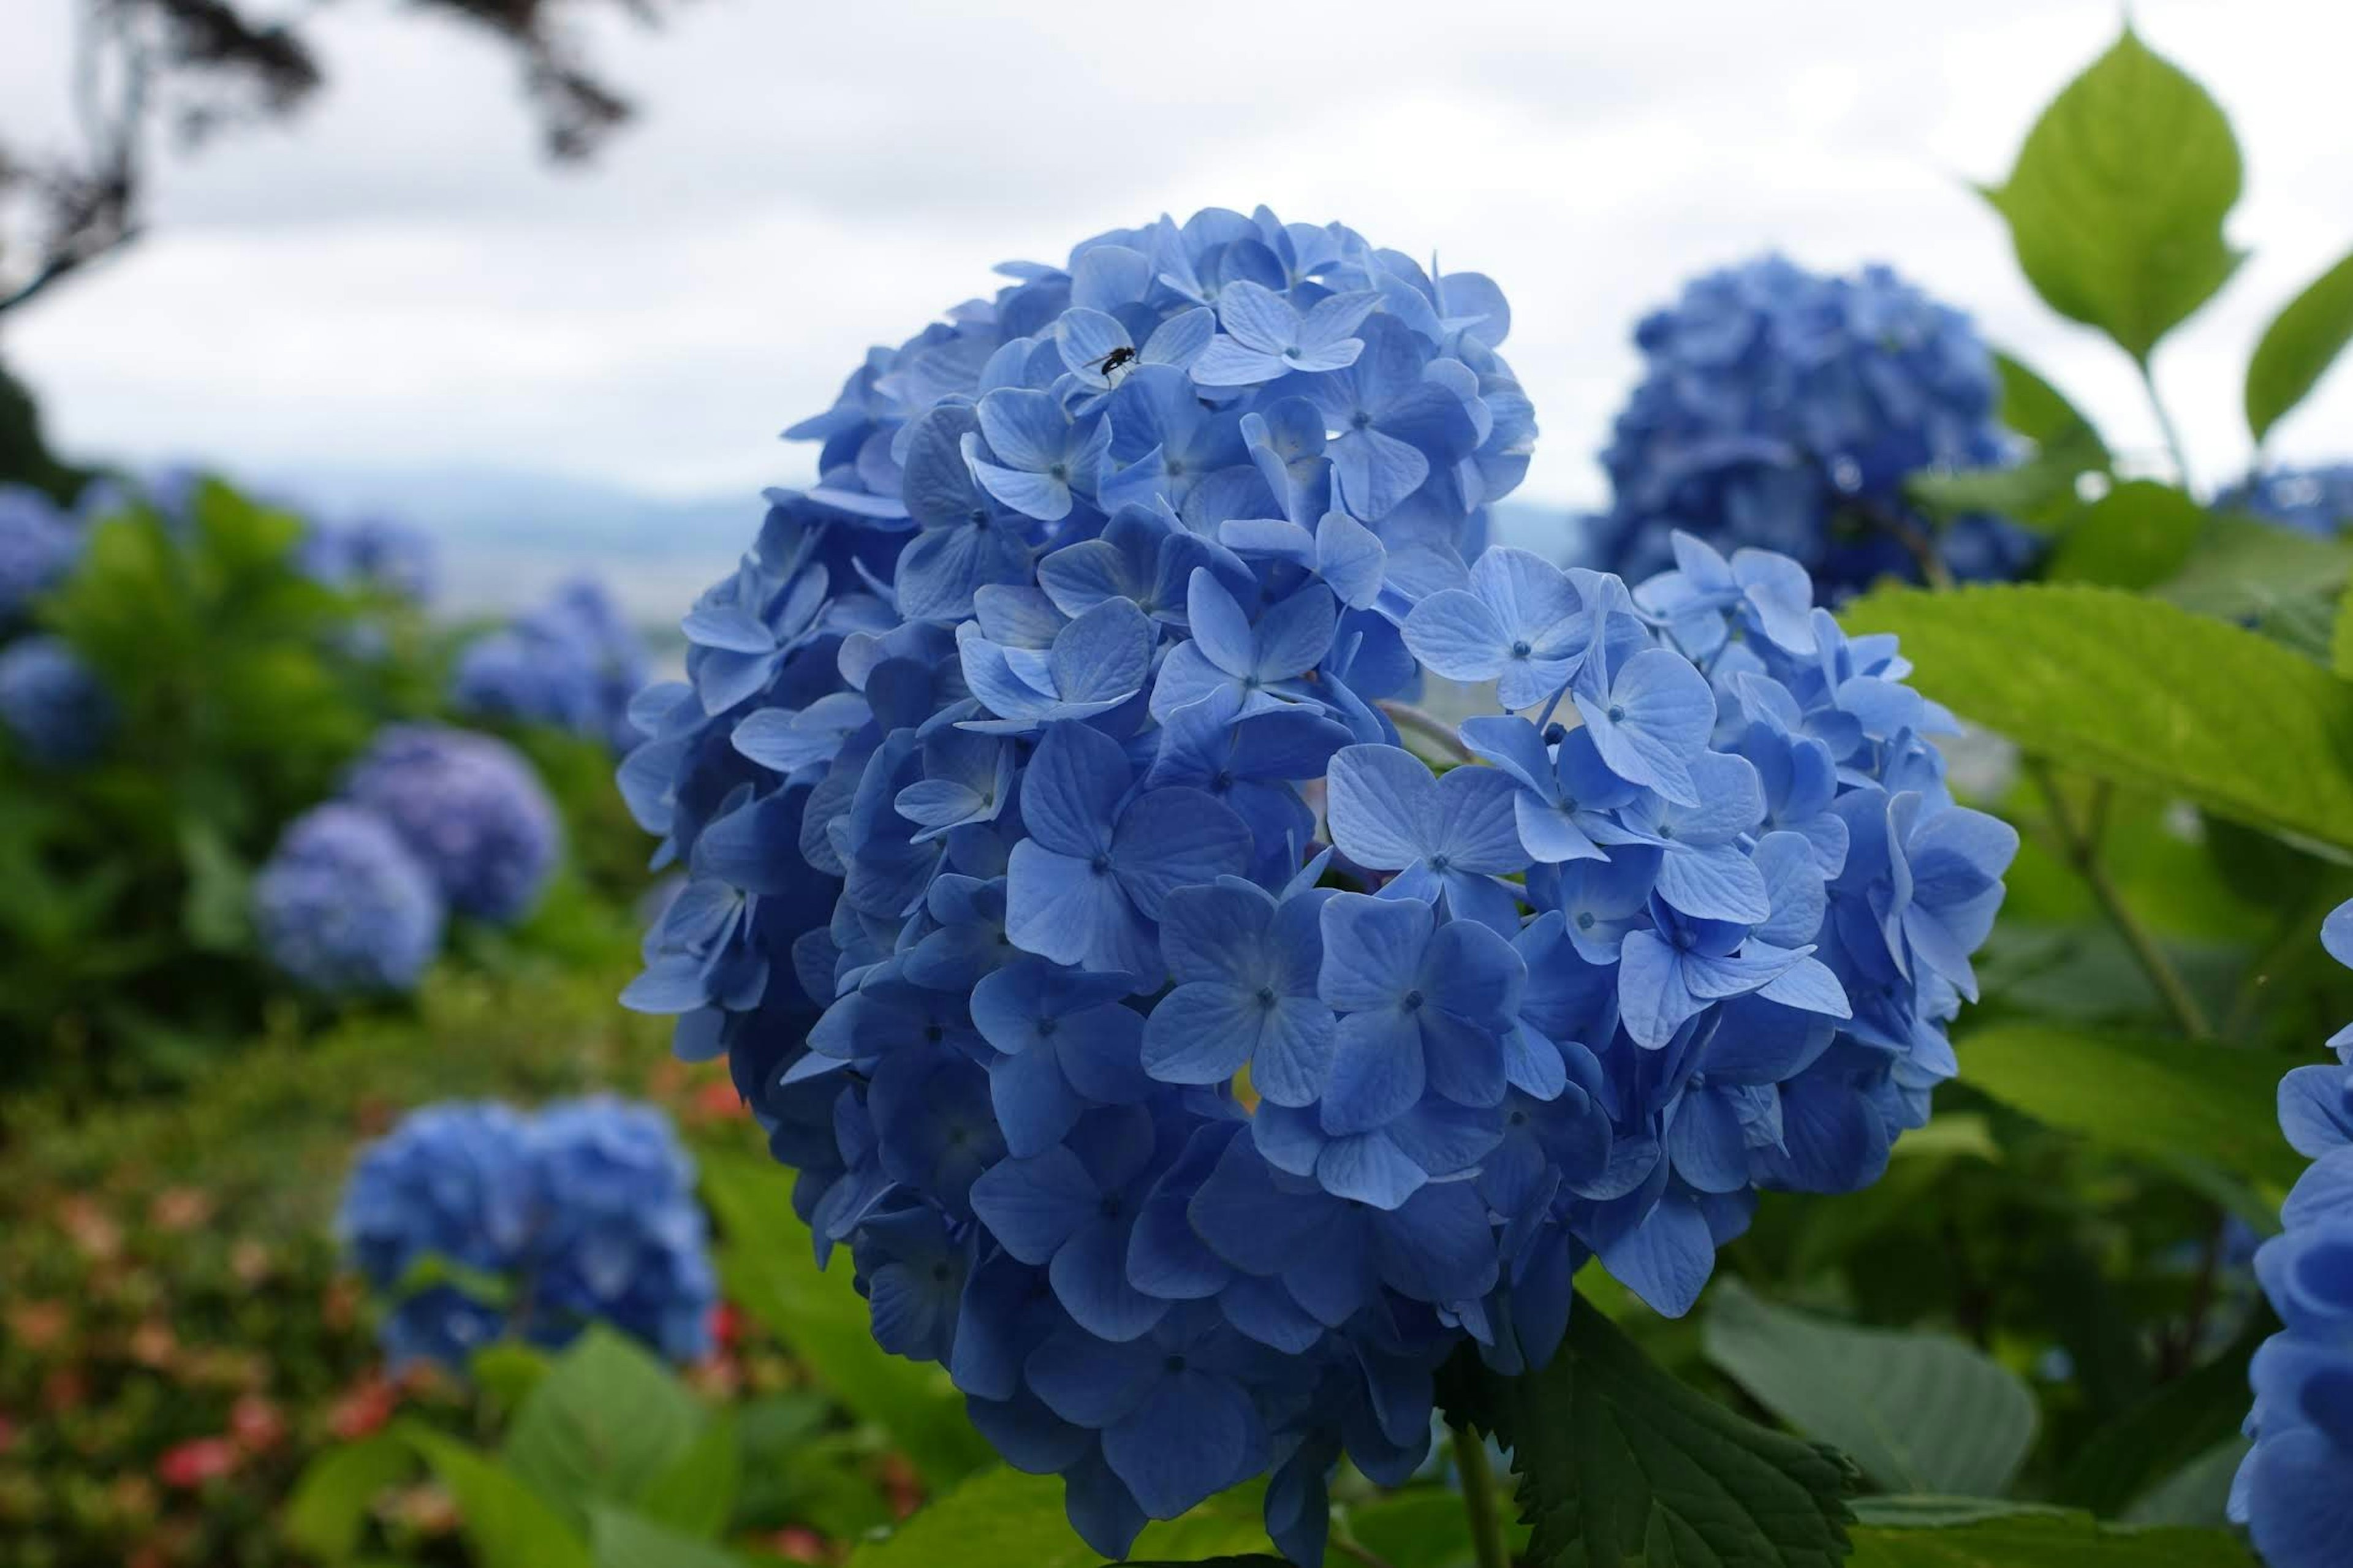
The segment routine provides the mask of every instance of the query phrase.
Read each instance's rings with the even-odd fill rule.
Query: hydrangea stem
[[[2025,763],[2045,797],[2052,826],[2064,858],[2094,896],[2185,1034],[2192,1038],[2210,1038],[2212,1031],[2201,1006],[2109,876],[2099,857],[2098,829],[2108,785],[2102,784],[2092,811],[2082,824],[2077,823],[2057,778],[2047,762],[2031,758]]]
[[[2183,491],[2193,491],[2193,480],[2179,432],[2159,394],[2149,361],[2145,357],[2138,357],[2136,362],[2141,382],[2159,428],[2176,473],[2177,481]]]
[[[1512,1562],[1496,1501],[1494,1480],[1482,1441],[1463,1426],[1452,1429],[1452,1449],[1461,1487],[1478,1568],[1512,1568]]]
[[[1425,710],[1403,701],[1384,699],[1377,704],[1400,730],[1412,731],[1440,747],[1446,756],[1458,763],[1469,763],[1472,758],[1453,726]]]

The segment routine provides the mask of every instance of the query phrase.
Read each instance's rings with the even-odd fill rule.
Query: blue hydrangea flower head
[[[2330,1041],[2337,1061],[2293,1069],[2279,1088],[2279,1118],[2289,1144],[2314,1161],[2291,1191],[2283,1211],[2284,1233],[2263,1243],[2254,1255],[2255,1274],[2284,1328],[2258,1349],[2250,1371],[2255,1398],[2244,1429],[2253,1442],[2235,1479],[2229,1507],[2231,1519],[2247,1526],[2257,1549],[2271,1568],[2319,1568],[2353,1557],[2353,1028]],[[2323,945],[2339,963],[2353,966],[2353,902],[2335,909],[2323,925]]]
[[[1684,1312],[1765,1186],[1841,1191],[1870,1182],[1953,1066],[1946,1037],[2015,842],[1948,794],[1930,737],[1950,718],[1909,690],[1892,641],[1845,639],[1793,561],[1683,540],[1674,572],[1640,584],[1483,544],[1485,505],[1519,482],[1535,428],[1502,354],[1511,314],[1496,285],[1263,211],[1210,211],[1098,237],[866,359],[832,407],[787,433],[821,443],[813,489],[775,492],[750,551],[686,616],[687,679],[642,693],[622,790],[685,884],[654,928],[628,1005],[676,1016],[681,1056],[726,1059],[826,1256],[845,1249],[886,1349],[947,1367],[977,1426],[1014,1466],[1062,1476],[1072,1524],[1105,1555],[1222,1487],[1266,1476],[1270,1532],[1298,1563],[1321,1561],[1328,1474],[1344,1455],[1376,1479],[1409,1475],[1428,1452],[1434,1369],[1467,1346],[1506,1370],[1545,1361],[1565,1331],[1572,1274],[1594,1255],[1662,1311]],[[1428,673],[1497,684],[1504,710],[1453,726],[1405,708]]]
[[[387,1356],[396,1366],[424,1359],[461,1372],[480,1346],[509,1334],[545,1347],[562,1346],[592,1323],[607,1323],[681,1363],[708,1353],[710,1313],[718,1297],[691,1163],[659,1110],[608,1096],[549,1105],[533,1116],[494,1103],[450,1102],[417,1110],[362,1154],[344,1194],[337,1228],[357,1268],[392,1303],[381,1330]]]
[[[1836,600],[1883,575],[1919,578],[1912,543],[1930,541],[1957,577],[2013,577],[2031,560],[2032,536],[1999,518],[1968,517],[1937,530],[1905,500],[1905,481],[1923,470],[1989,467],[2009,459],[2012,446],[1996,420],[2000,390],[1990,353],[1969,320],[1879,265],[1850,277],[1820,275],[1772,254],[1690,281],[1676,303],[1645,317],[1634,333],[1645,373],[1619,416],[1603,460],[1612,481],[1612,507],[1587,522],[1590,561],[1633,582],[1671,565],[1670,536],[1680,529],[1728,552],[1741,545],[1788,555]]]
[[[67,768],[89,763],[101,752],[114,732],[120,716],[112,697],[76,651],[61,637],[43,634],[24,637],[0,650],[0,731],[26,757],[44,767]]]
[[[2220,511],[2242,510],[2273,522],[2320,537],[2334,538],[2353,522],[2353,464],[2337,464],[2306,468],[2276,468],[2248,476],[2216,497],[2213,507]]]
[[[82,541],[81,530],[42,493],[22,486],[0,485],[0,628],[21,621],[34,598],[52,587],[69,573],[79,557]]]
[[[331,585],[387,594],[422,603],[430,599],[438,580],[438,548],[432,537],[421,530],[391,519],[367,516],[346,523],[312,522],[299,549],[298,561],[308,575]]]
[[[427,871],[451,910],[501,924],[516,921],[533,909],[555,863],[560,832],[554,807],[527,762],[514,749],[491,736],[438,726],[401,724],[384,730],[344,780],[343,797],[376,814],[388,823]]]
[[[649,667],[645,646],[605,589],[590,579],[564,585],[545,605],[470,643],[459,656],[451,683],[451,700],[459,712],[470,718],[553,725],[605,742],[622,753],[644,738],[628,719],[629,702],[647,682]]]
[[[410,992],[439,948],[444,919],[443,900],[431,877],[391,826],[372,811],[331,802],[290,822],[251,886],[251,915],[260,949],[272,964],[305,988],[332,997]]]

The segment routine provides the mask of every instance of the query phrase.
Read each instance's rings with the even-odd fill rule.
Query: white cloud
[[[7,350],[72,447],[141,456],[196,452],[240,466],[500,464],[686,492],[758,485],[801,466],[773,432],[825,403],[869,342],[900,340],[942,307],[990,287],[987,266],[1008,256],[1055,257],[1082,235],[1214,201],[1345,220],[1382,242],[1495,274],[1515,305],[1509,354],[1535,398],[1546,437],[1524,495],[1568,504],[1601,498],[1592,456],[1633,373],[1630,324],[1692,272],[1774,246],[1820,267],[1884,258],[1957,303],[2090,405],[2123,445],[2153,447],[2155,433],[2121,356],[2045,312],[2017,277],[2000,226],[1963,182],[2000,175],[2036,108],[2114,32],[2109,0],[1927,6],[1810,0],[1774,6],[1359,4],[1308,8],[1200,0],[1172,8],[1074,3],[786,5],[702,0],[656,33],[599,26],[599,57],[646,111],[596,171],[555,174],[540,166],[506,59],[459,29],[375,6],[335,7],[320,21],[335,82],[301,122],[164,164],[153,238],[13,324]],[[2152,0],[2137,8],[2143,33],[2206,79],[2237,119],[2253,177],[2233,232],[2258,253],[2223,298],[2160,355],[2160,371],[2208,478],[2244,462],[2236,375],[2267,314],[2353,239],[2337,93],[2353,20],[2292,0]],[[9,0],[27,13],[0,68],[7,130],[57,124],[69,0]],[[2353,393],[2348,374],[2282,430],[2286,453],[2343,453]]]

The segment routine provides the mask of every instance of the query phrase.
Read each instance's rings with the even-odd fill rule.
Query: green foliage
[[[2005,1495],[2033,1442],[2039,1418],[2032,1394],[2021,1380],[1999,1363],[1947,1335],[1858,1328],[1829,1322],[1767,1302],[1732,1279],[1712,1291],[1704,1341],[1709,1358],[1759,1402],[1804,1435],[1835,1446],[1853,1459],[1870,1479],[1885,1489],[1992,1497]]]
[[[2145,363],[2158,341],[2218,291],[2244,257],[2225,239],[2222,223],[2242,192],[2242,159],[2228,121],[2201,87],[2127,30],[2105,55],[2068,85],[2031,128],[2005,184],[1984,194],[2009,224],[2020,265],[2045,303],[2066,317],[2104,331],[2137,361]]]
[[[2315,663],[2247,631],[2121,592],[2078,586],[1973,586],[1950,594],[1887,590],[1856,602],[1841,617],[1851,632],[1897,632],[1921,690],[2038,754],[2064,758],[2072,768],[2124,784],[2186,797],[2236,820],[2344,847],[2353,846],[2353,695]]]
[[[2286,1065],[2276,1058],[2214,1044],[2153,1038],[2116,1038],[2021,1021],[1972,1030],[1957,1045],[1964,1082],[2039,1120],[2180,1170],[2207,1189],[2229,1194],[2253,1224],[2272,1226],[2273,1205],[2231,1183],[2283,1193],[2300,1173],[2305,1162],[2277,1135],[2274,1110],[2278,1080]]]
[[[703,1415],[665,1366],[625,1337],[596,1327],[570,1347],[521,1404],[501,1455],[507,1468],[555,1507],[573,1529],[585,1529],[593,1503],[638,1504],[657,1482],[680,1485],[674,1474],[681,1461],[692,1458]]]
[[[2082,508],[2053,550],[2046,569],[2051,579],[2141,589],[2173,577],[2187,561],[2209,521],[2207,511],[2182,490],[2149,480],[2131,480],[2116,486],[2101,499]]]
[[[1466,1354],[1450,1364],[1440,1394],[1450,1419],[1496,1437],[1514,1451],[1522,1514],[1533,1531],[1529,1560],[1539,1568],[1615,1568],[1623,1563],[1828,1568],[1846,1556],[1852,1466],[1831,1451],[1757,1426],[1662,1372],[1599,1310],[1581,1300],[1571,1312],[1568,1334],[1548,1368],[1514,1379],[1500,1378]]]
[[[2104,1524],[2086,1516],[2033,1511],[2002,1515],[1931,1528],[1858,1527],[1850,1568],[2255,1568],[2253,1557],[2233,1533],[2217,1530],[2137,1529]]]
[[[2260,445],[2274,424],[2306,397],[2353,336],[2353,256],[2348,254],[2282,310],[2266,329],[2247,365],[2243,402],[2249,428]]]

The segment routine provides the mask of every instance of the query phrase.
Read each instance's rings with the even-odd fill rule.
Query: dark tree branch
[[[73,98],[81,145],[72,156],[37,159],[0,145],[0,227],[27,237],[25,261],[0,255],[0,315],[18,308],[138,237],[144,189],[142,152],[158,122],[192,146],[236,125],[270,121],[292,114],[325,84],[324,73],[299,23],[256,20],[247,0],[79,0]],[[563,163],[586,161],[632,116],[632,105],[596,76],[565,25],[570,16],[601,3],[650,25],[669,0],[417,0],[418,8],[473,23],[516,53],[547,156]]]

